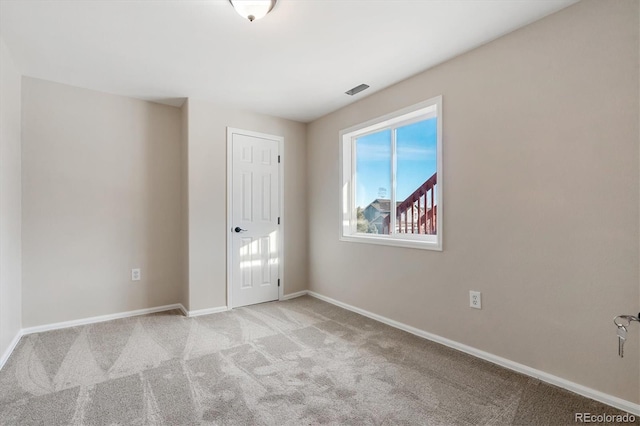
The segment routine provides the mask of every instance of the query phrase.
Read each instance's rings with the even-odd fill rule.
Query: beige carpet
[[[574,412],[619,414],[615,409],[515,373],[312,298],[304,297],[289,301],[269,303],[191,319],[173,311],[24,336],[0,374],[0,424],[5,425],[156,425],[224,424],[229,425],[297,425],[332,424],[379,425],[574,424]]]

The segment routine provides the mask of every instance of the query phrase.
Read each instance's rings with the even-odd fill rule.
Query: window
[[[342,172],[341,187],[341,240],[438,250],[442,250],[442,100],[440,96],[340,132]]]

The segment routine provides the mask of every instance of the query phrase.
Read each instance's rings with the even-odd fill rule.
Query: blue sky
[[[397,129],[396,145],[397,151],[397,201],[402,201],[437,171],[437,118],[433,118]],[[363,208],[376,198],[391,198],[391,130],[386,130],[356,139],[356,205]]]

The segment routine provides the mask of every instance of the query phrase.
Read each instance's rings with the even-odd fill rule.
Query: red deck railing
[[[401,233],[426,234],[436,234],[437,226],[437,201],[435,197],[435,193],[437,181],[437,173],[435,173],[428,179],[417,189],[396,207],[396,232]],[[384,233],[389,233],[390,223],[390,215],[385,218],[384,225]]]

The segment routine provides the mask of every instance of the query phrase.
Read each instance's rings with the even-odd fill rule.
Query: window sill
[[[384,237],[363,235],[341,235],[339,241],[390,246],[438,251],[443,251],[441,241],[434,242],[421,240]]]

